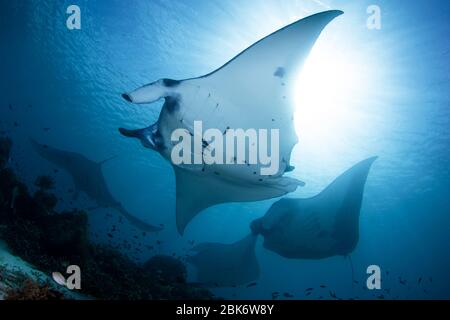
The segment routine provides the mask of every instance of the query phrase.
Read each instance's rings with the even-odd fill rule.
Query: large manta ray
[[[294,169],[289,163],[292,150],[297,141],[293,120],[292,92],[296,76],[299,70],[324,27],[343,12],[339,11],[325,11],[297,21],[275,32],[252,45],[223,66],[215,71],[201,77],[183,80],[161,79],[122,96],[128,101],[139,104],[153,103],[161,99],[165,100],[158,121],[149,127],[137,130],[119,129],[123,135],[140,139],[143,146],[155,150],[172,163],[171,152],[176,143],[171,141],[171,134],[177,129],[187,130],[196,140],[197,132],[194,133],[194,121],[202,121],[203,130],[216,129],[224,133],[231,129],[279,130],[279,150],[278,154],[279,164],[277,172],[272,175],[261,175],[261,165],[246,163],[237,164],[183,165],[174,165],[176,180],[176,220],[178,231],[182,234],[186,226],[194,216],[204,209],[220,203],[264,200],[284,195],[295,190],[303,182],[282,175]],[[206,147],[210,141],[202,141]]]
[[[253,233],[263,235],[265,248],[287,258],[298,259],[322,259],[338,255],[347,257],[355,248],[359,239],[359,219],[363,196],[364,188],[369,171],[376,157],[373,157],[360,162],[342,174],[320,193],[314,197],[303,199],[282,199],[274,203],[268,211],[265,216],[252,222],[251,226]]]
[[[149,224],[133,216],[122,206],[120,202],[116,201],[110,192],[103,175],[102,166],[109,159],[99,162],[92,161],[80,154],[72,152],[60,150],[49,146],[40,144],[31,139],[31,143],[36,151],[41,157],[68,172],[71,176],[74,182],[76,188],[76,192],[83,192],[98,204],[99,207],[112,208],[116,210],[121,214],[135,227],[141,230],[149,232],[158,232],[163,228]]]
[[[259,275],[259,270],[254,251],[256,238],[260,234],[264,239],[264,248],[286,258],[293,259],[322,259],[334,256],[349,256],[355,248],[359,239],[359,219],[364,189],[370,167],[377,157],[373,157],[360,162],[342,174],[320,193],[314,197],[303,199],[282,199],[274,203],[263,217],[255,220],[251,224],[252,233],[242,240],[230,245],[214,243],[202,243],[193,248],[196,253],[187,260],[196,267],[199,282],[221,286],[239,285],[258,279]]]

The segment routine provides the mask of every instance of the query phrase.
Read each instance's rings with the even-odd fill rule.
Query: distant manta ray
[[[316,196],[309,198],[284,198],[274,203],[262,218],[254,220],[251,224],[251,234],[243,239],[232,244],[208,243],[201,243],[191,250],[195,252],[188,260],[197,270],[198,281],[207,285],[212,283],[218,286],[240,285],[258,279],[260,273],[255,254],[255,247],[256,239],[259,235],[263,237],[263,247],[285,258],[292,259],[312,259],[317,260],[337,256],[349,257],[354,250],[359,240],[359,220],[365,184],[371,167],[377,157],[372,157],[358,163],[339,176],[326,188]],[[351,263],[352,273],[353,279],[353,267]]]
[[[122,95],[127,101],[139,104],[152,103],[163,98],[165,101],[157,122],[149,127],[136,130],[118,129],[124,136],[138,138],[144,146],[158,152],[173,164],[176,178],[176,222],[179,233],[183,234],[185,227],[200,211],[214,205],[229,202],[242,202],[263,200],[281,196],[293,191],[304,183],[293,178],[283,177],[284,173],[294,169],[289,163],[292,150],[297,141],[294,124],[292,91],[295,83],[297,73],[324,27],[336,17],[342,14],[342,11],[326,11],[305,18],[291,24],[275,32],[252,45],[223,66],[215,71],[201,77],[183,80],[162,79],[144,86],[134,91]],[[171,141],[171,134],[177,129],[185,129],[194,137],[194,121],[201,121],[204,130],[217,129],[224,133],[230,129],[279,130],[279,153],[271,156],[278,156],[279,162],[278,171],[272,175],[260,175],[262,164],[236,164],[174,165],[171,159],[171,151],[176,143]]]
[[[255,249],[257,235],[252,234],[239,241],[231,244],[211,243],[201,243],[190,250],[197,253],[186,258],[188,262],[196,267],[198,282],[210,287],[227,287],[246,284],[258,279],[260,274],[259,264],[256,258]]]
[[[371,166],[378,157],[372,157],[358,163],[343,173],[319,194],[313,197],[304,199],[284,198],[274,203],[267,212],[264,217],[254,220],[251,225],[252,232],[263,236],[264,240],[263,247],[286,258],[295,259],[322,259],[334,256],[348,256],[354,251],[359,239],[359,219],[365,185]]]
[[[100,207],[113,208],[119,212],[134,226],[142,231],[151,232],[156,232],[162,230],[162,227],[151,225],[133,216],[129,213],[123,207],[120,202],[116,201],[110,192],[106,183],[102,170],[102,165],[113,158],[110,158],[100,162],[96,162],[88,159],[82,155],[77,153],[60,150],[49,146],[40,144],[31,139],[31,143],[38,154],[43,158],[57,166],[67,171],[71,176],[76,188],[76,192],[81,191],[95,201]]]

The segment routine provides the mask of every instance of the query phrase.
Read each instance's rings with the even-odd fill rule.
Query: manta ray
[[[208,286],[225,287],[235,286],[249,283],[258,279],[260,271],[258,262],[255,253],[256,235],[251,234],[236,243],[229,244],[213,243],[201,243],[191,249],[197,253],[188,257],[187,261],[196,267],[198,282]]]
[[[256,238],[260,235],[264,238],[263,247],[285,258],[292,259],[312,259],[317,260],[335,256],[348,256],[354,251],[359,239],[359,218],[365,184],[370,168],[376,157],[372,157],[358,163],[338,177],[326,188],[320,193],[314,197],[302,199],[296,198],[284,198],[274,203],[262,218],[254,220],[250,226],[252,233],[245,238],[231,245],[206,243],[197,245],[195,249],[196,255],[189,260],[197,269],[199,282],[214,282],[218,286],[236,285],[255,280],[260,276],[254,251]],[[239,263],[241,268],[235,268]]]
[[[311,198],[303,199],[294,199],[284,198],[274,203],[267,212],[265,216],[252,222],[251,227],[253,233],[263,235],[265,248],[287,258],[296,259],[322,259],[337,255],[348,256],[355,248],[359,239],[359,220],[364,188],[370,167],[377,157],[373,157],[358,163],[337,178],[319,194]]]
[[[121,214],[135,227],[143,231],[150,232],[156,232],[162,230],[162,227],[152,225],[140,220],[132,215],[124,208],[120,202],[116,201],[110,192],[106,183],[102,170],[102,165],[115,157],[98,162],[93,161],[78,153],[60,150],[46,145],[43,145],[31,139],[31,143],[36,151],[41,157],[68,172],[72,178],[76,188],[76,192],[83,192],[97,203],[99,207],[112,208],[116,210]]]
[[[173,165],[176,178],[176,221],[178,232],[182,235],[187,225],[199,212],[213,205],[229,202],[242,202],[263,200],[282,196],[303,185],[301,181],[282,175],[294,169],[290,164],[291,151],[298,140],[294,126],[294,107],[292,93],[298,72],[324,27],[336,17],[342,14],[342,11],[326,11],[299,20],[271,34],[252,45],[215,71],[199,77],[183,80],[161,79],[122,95],[125,100],[138,104],[148,104],[164,99],[164,103],[157,122],[143,129],[131,130],[119,127],[119,132],[125,136],[139,139],[144,147],[157,151]],[[261,163],[253,164],[247,162],[228,164],[179,165],[172,162],[171,153],[175,143],[171,138],[172,133],[179,128],[185,130],[195,139],[202,139],[194,129],[195,121],[201,121],[203,128],[217,130],[225,135],[228,129],[279,130],[278,152],[274,155],[279,161],[277,171],[270,175],[261,175]],[[203,145],[206,150],[212,141],[202,140]]]

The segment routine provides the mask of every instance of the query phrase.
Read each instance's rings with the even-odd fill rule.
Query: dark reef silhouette
[[[83,286],[79,293],[89,298],[134,300],[149,299],[212,299],[214,294],[203,288],[186,282],[185,265],[176,258],[168,256],[155,256],[143,264],[136,263],[110,246],[92,243],[88,237],[88,220],[86,212],[79,210],[56,212],[57,197],[50,192],[54,182],[48,177],[40,176],[34,184],[39,188],[34,194],[30,194],[28,188],[7,165],[12,144],[10,138],[0,138],[0,237],[6,244],[13,254],[21,258],[49,276],[54,271],[65,270],[69,263],[81,266]],[[64,298],[49,289],[45,283],[34,282],[30,279],[16,282],[16,289],[6,292],[6,298],[17,299],[35,299]],[[0,268],[0,279],[7,276],[5,271]]]

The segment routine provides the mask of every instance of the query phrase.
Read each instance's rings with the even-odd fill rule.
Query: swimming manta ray
[[[138,138],[145,147],[155,150],[173,164],[176,177],[176,219],[178,231],[182,234],[187,224],[202,210],[219,203],[254,201],[279,197],[295,190],[302,182],[282,175],[286,172],[292,171],[293,167],[289,164],[291,152],[297,141],[294,125],[292,93],[298,71],[324,27],[343,12],[339,11],[325,11],[297,21],[277,31],[257,42],[215,71],[201,77],[184,80],[161,79],[128,93],[122,95],[127,101],[139,104],[153,103],[161,99],[165,101],[157,122],[147,128],[135,130],[118,129],[124,136]],[[224,134],[230,129],[279,130],[278,154],[271,154],[279,160],[278,170],[273,175],[261,175],[262,164],[245,162],[233,164],[185,165],[174,165],[171,156],[171,152],[175,144],[170,137],[176,129],[186,130],[194,139],[202,139],[194,129],[194,121],[201,121],[203,130],[214,129]],[[201,141],[205,149],[212,141]]]
[[[190,250],[197,252],[196,254],[188,257],[187,261],[196,267],[198,282],[208,286],[227,287],[241,285],[257,280],[259,277],[259,265],[255,253],[256,235],[252,234],[237,242],[232,244],[210,243],[201,243]]]
[[[376,157],[372,157],[357,164],[342,174],[317,196],[305,199],[282,199],[274,203],[268,211],[265,216],[252,222],[251,226],[253,233],[263,235],[265,248],[287,258],[298,259],[322,259],[337,255],[347,256],[354,250],[359,239],[359,218],[365,184],[370,168]]]
[[[106,183],[102,170],[102,165],[112,158],[100,162],[96,162],[88,159],[82,155],[77,153],[60,150],[49,146],[40,144],[31,139],[31,143],[38,154],[43,158],[68,172],[72,178],[76,188],[76,192],[82,191],[100,206],[98,207],[113,208],[123,215],[133,226],[143,231],[150,232],[156,232],[163,229],[160,227],[149,224],[135,217],[128,213],[121,203],[115,200],[111,194]]]
[[[376,157],[372,157],[357,164],[342,174],[317,196],[304,199],[282,199],[274,203],[263,217],[255,220],[251,224],[252,233],[245,238],[233,244],[207,243],[200,244],[195,247],[196,254],[187,260],[196,267],[198,274],[198,281],[205,284],[213,283],[217,286],[229,286],[233,284],[237,285],[256,280],[260,274],[254,251],[256,239],[260,234],[264,239],[264,248],[286,258],[293,259],[322,259],[334,256],[349,256],[356,246],[359,239],[359,218],[365,184],[369,170]]]

